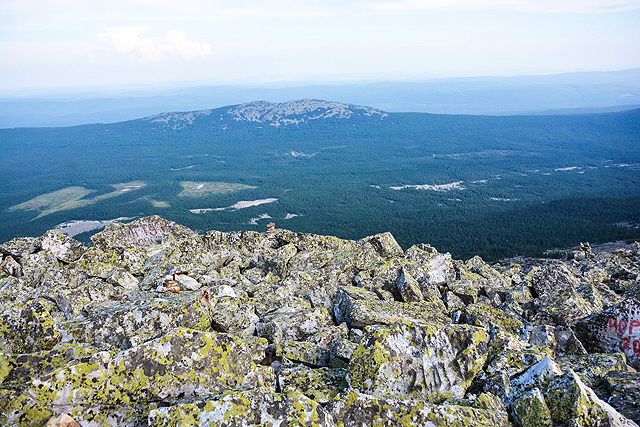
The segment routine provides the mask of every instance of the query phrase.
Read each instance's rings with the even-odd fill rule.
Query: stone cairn
[[[271,228],[266,232],[208,232],[202,236],[181,225],[153,216],[122,224],[113,223],[92,237],[90,248],[54,230],[36,238],[18,238],[0,245],[2,260],[0,276],[0,426],[260,426],[636,426],[640,419],[640,264],[640,243],[582,247],[565,253],[563,260],[516,258],[489,265],[478,256],[462,262],[423,243],[403,251],[389,232],[354,241]]]

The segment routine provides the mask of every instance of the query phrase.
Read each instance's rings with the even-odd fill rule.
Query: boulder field
[[[54,230],[36,238],[18,238],[0,245],[0,426],[484,426],[594,426],[637,426],[640,414],[640,243],[619,243],[566,251],[562,259],[513,258],[490,266],[477,256],[464,262],[423,243],[403,251],[389,232],[353,241],[270,228],[268,232],[208,232],[203,235],[154,215],[125,224],[109,224],[86,246]]]

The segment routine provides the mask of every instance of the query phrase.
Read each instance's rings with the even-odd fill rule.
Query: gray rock
[[[603,425],[614,426],[632,426],[637,425],[619,413],[611,406],[597,397],[593,390],[586,386],[574,372],[570,370],[563,375],[552,379],[547,388],[547,403],[553,420],[556,424],[571,423],[579,425],[598,427]]]
[[[551,413],[547,406],[541,391],[537,387],[520,396],[513,404],[513,410],[517,423],[523,427],[551,427],[552,425]]]
[[[274,427],[318,425],[330,427],[337,426],[333,417],[329,414],[316,402],[297,391],[292,391],[282,394],[257,388],[244,391],[238,391],[222,395],[214,399],[176,405],[151,411],[149,415],[149,427],[156,427],[180,424],[186,422],[203,427],[227,427],[261,425],[270,425]]]
[[[612,370],[605,375],[604,380],[607,396],[607,402],[623,415],[638,424],[640,423],[640,374],[636,372],[627,372]]]
[[[363,427],[375,425],[390,427],[404,424],[414,426],[424,426],[445,427],[454,425],[506,427],[510,426],[507,414],[503,407],[495,407],[490,410],[468,406],[450,405],[434,405],[422,400],[415,400],[373,396],[359,393],[355,391],[348,391],[341,399],[330,402],[326,409],[346,427]]]
[[[634,343],[639,327],[635,295],[640,287],[640,244],[596,247],[566,261],[519,258],[490,266],[477,256],[463,263],[423,243],[403,253],[389,232],[355,241],[277,229],[267,233],[210,231],[201,237],[189,229],[154,216],[121,225],[111,225],[94,237],[89,249],[54,231],[37,238],[15,239],[0,246],[3,257],[0,275],[0,426],[43,425],[64,413],[83,426],[200,425],[477,425],[510,426],[506,408],[516,425],[591,426],[635,426],[620,414],[637,419],[637,374],[628,364],[638,366]]]
[[[631,297],[614,306],[579,321],[571,327],[588,352],[608,353],[623,351],[627,359],[627,363],[635,368],[640,370],[640,301]]]
[[[117,223],[108,223],[104,230],[92,236],[91,240],[94,246],[102,250],[115,249],[125,249],[131,247],[147,247],[157,245],[166,245],[170,243],[179,241],[187,238],[196,236],[196,233],[186,227],[164,219],[157,216],[151,216],[136,220],[127,224]]]
[[[431,402],[438,402],[452,396],[463,397],[472,380],[481,369],[486,359],[488,336],[482,329],[464,325],[454,325],[443,327],[439,325],[422,326],[397,323],[390,327],[380,327],[370,328],[353,356],[347,372],[348,384],[357,391],[379,397],[408,398],[421,399]]]
[[[58,260],[67,263],[73,262],[82,256],[86,249],[81,243],[55,230],[49,230],[37,240],[37,244],[41,249],[50,251]]]
[[[351,328],[361,328],[371,325],[390,325],[399,321],[416,324],[440,324],[445,325],[450,323],[449,319],[441,310],[441,306],[434,303],[424,302],[402,303],[397,301],[381,300],[374,293],[358,287],[342,287],[338,289],[334,311],[335,319],[338,324],[345,322]]]
[[[364,238],[363,241],[369,243],[379,255],[385,258],[401,257],[405,254],[402,249],[390,232],[386,232]]]

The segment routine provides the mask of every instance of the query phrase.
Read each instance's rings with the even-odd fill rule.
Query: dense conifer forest
[[[280,228],[356,239],[390,230],[404,248],[423,241],[460,259],[478,254],[489,261],[515,255],[540,255],[545,249],[577,245],[581,241],[599,242],[640,237],[640,110],[586,115],[554,116],[475,116],[398,113],[332,118],[279,126],[229,119],[226,107],[206,114],[161,121],[140,119],[126,122],[58,128],[0,129],[0,164],[4,181],[0,193],[0,241],[27,235],[36,236],[55,226],[73,220],[107,220],[156,214],[202,232],[209,230],[263,230],[271,220]],[[86,242],[97,229],[74,236]],[[257,203],[239,206],[241,201]]]

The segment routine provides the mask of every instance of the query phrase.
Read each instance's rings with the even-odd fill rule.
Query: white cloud
[[[211,46],[205,43],[194,42],[186,39],[186,31],[170,30],[167,33],[166,37],[172,47],[181,55],[183,59],[191,59],[197,57],[201,57],[203,58],[211,54]]]
[[[140,35],[149,31],[149,28],[142,26],[120,26],[106,28],[104,32],[98,35],[100,40],[112,46],[117,53],[133,55],[137,53],[141,62],[155,62],[165,60],[169,54],[178,54],[184,59],[192,59],[198,57],[203,58],[212,54],[211,45],[203,42],[196,42],[186,39],[186,32],[173,29],[169,30],[165,37],[140,37]]]

